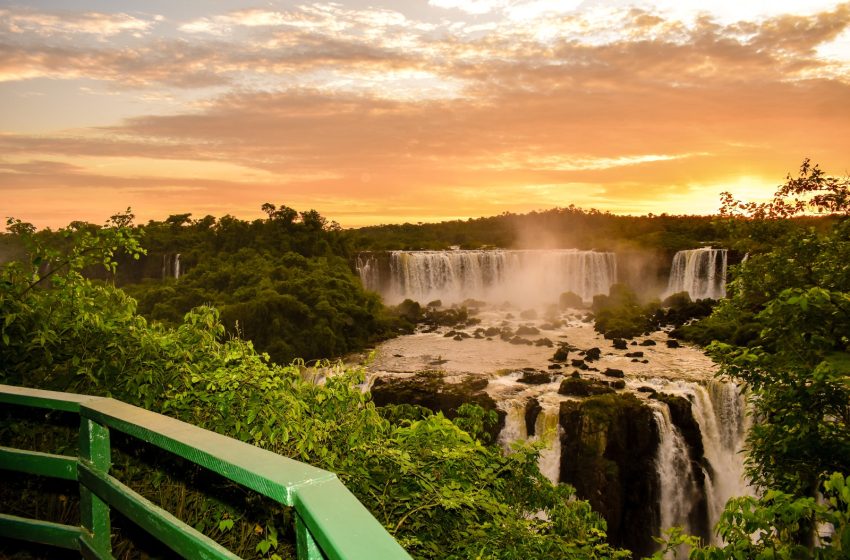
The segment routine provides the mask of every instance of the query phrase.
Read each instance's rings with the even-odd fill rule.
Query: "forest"
[[[726,544],[709,545],[675,527],[669,529],[653,558],[676,554],[694,559],[791,558],[841,559],[850,556],[850,222],[850,180],[830,176],[806,160],[767,203],[740,202],[727,193],[716,216],[619,216],[572,207],[438,224],[404,224],[345,230],[318,214],[265,203],[265,220],[178,216],[136,227],[130,211],[114,215],[104,226],[75,222],[58,231],[37,231],[32,225],[10,218],[1,245],[9,258],[0,271],[0,383],[115,397],[335,472],[397,540],[416,558],[631,558],[631,552],[608,544],[605,521],[566,484],[552,484],[537,468],[540,443],[520,443],[507,455],[486,437],[495,415],[475,405],[464,406],[455,419],[409,404],[377,407],[361,388],[363,370],[345,368],[336,359],[413,328],[422,317],[407,305],[391,308],[363,287],[352,266],[359,251],[529,246],[528,231],[542,231],[560,247],[637,250],[660,255],[709,244],[735,250],[742,256],[730,272],[726,296],[696,321],[681,321],[675,336],[702,345],[720,367],[719,376],[745,385],[755,421],[748,437],[747,474],[760,494],[730,500],[715,530]],[[134,489],[171,510],[182,510],[189,523],[244,557],[281,558],[292,557],[291,513],[213,484],[188,466],[118,443],[113,469],[134,482]],[[49,511],[61,522],[73,521],[73,489],[39,487],[21,479],[0,491],[0,499],[20,514]],[[665,306],[624,290],[594,303],[598,328],[652,325]],[[5,445],[37,440],[61,452],[70,447],[65,424],[35,430],[36,419],[11,408],[0,415],[0,433]],[[158,556],[126,528],[115,537],[115,557]],[[831,537],[814,538],[815,529],[828,522],[835,528]]]

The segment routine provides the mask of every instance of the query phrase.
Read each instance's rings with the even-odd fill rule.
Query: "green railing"
[[[114,508],[184,558],[201,559],[234,559],[236,555],[138,494],[110,475],[110,429],[117,430],[179,456],[294,509],[297,554],[299,559],[320,560],[411,558],[384,528],[345,487],[334,474],[183,422],[108,398],[30,389],[0,384],[0,403],[77,413],[80,417],[79,450],[77,457],[0,447],[0,468],[79,482],[81,523],[78,527],[19,517],[0,513],[0,536],[78,550],[84,558],[111,559],[110,508]]]

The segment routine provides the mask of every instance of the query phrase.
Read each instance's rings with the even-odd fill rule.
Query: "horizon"
[[[347,228],[466,220],[576,206],[620,216],[708,216],[716,214],[722,190],[742,200],[764,201],[807,157],[829,175],[848,176],[850,100],[850,3],[825,0],[701,4],[689,2],[509,0],[351,1],[339,3],[293,2],[185,1],[176,6],[157,0],[139,6],[129,2],[34,0],[23,4],[0,0],[0,189],[4,214],[53,230],[76,220],[98,223],[130,205],[140,224],[181,213],[261,219],[263,202],[315,211]]]

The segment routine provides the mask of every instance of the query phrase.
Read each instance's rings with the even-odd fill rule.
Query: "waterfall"
[[[560,407],[558,403],[548,406],[544,403],[535,423],[535,438],[544,441],[547,447],[541,450],[538,462],[539,468],[542,474],[555,484],[559,483],[560,475],[561,451],[560,435],[562,430],[559,421],[559,415]]]
[[[180,261],[181,253],[176,253],[174,254],[168,253],[163,254],[162,276],[163,280],[170,278],[179,279],[181,275],[181,265]]]
[[[701,490],[698,486],[692,466],[687,443],[678,428],[673,424],[668,406],[660,402],[653,402],[655,420],[659,430],[660,440],[656,462],[660,485],[660,507],[661,529],[665,530],[673,526],[681,526],[688,532],[693,532],[690,522],[692,511],[698,506]]]
[[[510,452],[512,443],[519,440],[544,441],[548,446],[541,451],[538,461],[538,465],[542,474],[555,484],[559,483],[560,471],[561,453],[559,415],[560,408],[558,403],[544,404],[534,423],[534,436],[528,437],[525,414],[527,403],[523,400],[506,401],[503,405],[506,413],[505,424],[498,437],[498,442],[505,453]]]
[[[439,299],[456,302],[469,298],[483,299],[500,303],[506,301],[531,305],[556,301],[561,293],[572,290],[588,302],[596,294],[607,293],[611,284],[616,283],[617,269],[615,254],[571,249],[567,250],[463,250],[441,251],[393,251],[389,255],[388,278],[382,278],[375,256],[358,257],[357,267],[365,287],[379,291],[389,300],[399,301],[408,298],[423,302]]]
[[[711,298],[717,299],[725,296],[725,282],[727,266],[727,249],[714,249],[706,248],[680,251],[675,254],[672,262],[668,286],[666,293],[667,296],[684,291],[688,292],[692,300]]]
[[[506,415],[504,426],[498,436],[498,442],[506,453],[510,451],[510,445],[515,441],[522,439],[526,439],[527,435],[525,421],[525,405],[524,401],[518,400],[504,403]]]
[[[705,491],[708,510],[708,521],[711,528],[715,526],[729,498],[754,494],[753,490],[746,482],[744,472],[744,457],[742,451],[744,447],[749,418],[746,413],[744,396],[735,383],[710,380],[705,385],[681,381],[664,385],[662,390],[687,398],[691,402],[693,417],[699,426],[704,450],[705,468]],[[719,544],[719,538],[712,534],[711,539],[714,544]]]
[[[380,292],[381,288],[379,264],[375,256],[371,254],[359,254],[356,258],[355,266],[365,289],[376,292]]]

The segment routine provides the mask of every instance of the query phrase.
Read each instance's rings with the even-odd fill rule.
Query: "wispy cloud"
[[[140,35],[147,34],[161,18],[141,19],[125,13],[110,13],[88,12],[81,13],[67,12],[41,12],[32,10],[10,9],[0,9],[0,30],[14,34],[24,34],[31,33],[43,36],[68,35],[84,34],[106,38],[125,33]]]

